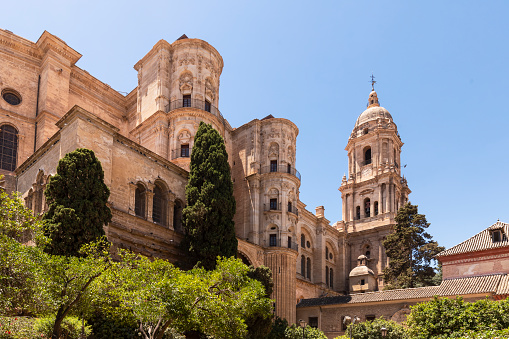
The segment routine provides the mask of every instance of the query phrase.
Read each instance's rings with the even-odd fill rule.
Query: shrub
[[[62,322],[61,326],[62,330],[61,339],[79,339],[81,335],[82,329],[82,320],[76,317],[66,317]],[[53,328],[55,321],[55,317],[39,318],[35,323],[35,329],[40,333],[50,338],[53,332]],[[89,336],[92,332],[91,327],[85,322],[84,330],[85,336]]]
[[[25,338],[41,338],[41,335],[35,330],[34,326],[35,318],[27,317],[0,317],[0,339]]]
[[[352,338],[355,339],[383,339],[381,333],[381,328],[384,327],[387,329],[387,334],[386,339],[404,339],[409,338],[406,330],[404,326],[390,320],[386,320],[382,317],[376,319],[372,321],[367,321],[355,324],[356,325],[349,325],[345,335],[335,338],[338,339],[345,339],[350,338],[349,334],[351,329],[353,329]]]

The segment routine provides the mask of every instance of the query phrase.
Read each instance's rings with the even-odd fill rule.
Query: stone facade
[[[343,178],[340,189],[343,201],[343,220],[331,225],[321,205],[311,212],[300,199],[301,176],[296,169],[296,139],[300,129],[289,120],[270,116],[252,121],[233,129],[219,111],[219,88],[223,62],[221,55],[208,42],[183,36],[171,44],[161,39],[134,67],[138,74],[138,86],[125,96],[75,65],[81,55],[56,36],[45,31],[35,43],[0,29],[0,148],[1,154],[0,171],[5,177],[3,184],[7,190],[20,191],[27,205],[37,214],[44,212],[46,206],[43,191],[51,175],[55,174],[58,161],[67,153],[79,147],[92,148],[101,162],[111,194],[109,203],[114,218],[106,228],[107,237],[117,246],[131,249],[149,256],[158,256],[174,261],[179,260],[178,246],[183,234],[181,215],[185,202],[185,188],[195,133],[201,121],[211,124],[224,138],[229,157],[237,209],[235,217],[236,233],[239,240],[239,255],[247,264],[270,266],[274,277],[275,314],[296,322],[296,301],[323,296],[340,296],[356,290],[373,291],[383,286],[382,271],[388,262],[382,244],[383,239],[391,230],[397,208],[407,201],[410,192],[399,166],[402,143],[391,115],[379,105],[376,92],[370,92],[368,108],[358,118],[346,147],[350,173]],[[350,272],[357,267],[357,259],[362,255],[370,280],[365,284],[350,280]]]

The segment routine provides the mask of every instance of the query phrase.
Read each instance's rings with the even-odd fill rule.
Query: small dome
[[[378,106],[372,106],[361,113],[356,122],[355,127],[357,127],[369,121],[375,121],[379,118],[392,120],[392,116],[390,114],[385,108]]]
[[[366,256],[363,254],[359,256],[358,259],[359,260],[367,259],[367,256]]]
[[[369,275],[374,276],[374,272],[371,269],[364,265],[363,265],[355,267],[351,272],[350,271],[349,277],[361,276],[365,276]]]

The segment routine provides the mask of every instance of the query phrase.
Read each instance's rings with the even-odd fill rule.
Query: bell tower
[[[367,109],[361,113],[355,124],[345,149],[348,153],[348,176],[344,175],[339,189],[342,195],[342,214],[350,248],[350,270],[356,266],[356,260],[361,254],[367,257],[367,266],[373,270],[379,288],[383,283],[381,273],[388,263],[382,243],[386,235],[390,233],[395,223],[394,219],[399,208],[408,201],[408,196],[411,192],[405,178],[401,176],[401,166],[400,155],[403,144],[398,132],[397,127],[390,114],[386,109],[380,106],[378,96],[374,88],[375,81],[372,80],[372,89],[368,98]]]

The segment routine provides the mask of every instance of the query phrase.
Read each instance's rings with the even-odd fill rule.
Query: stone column
[[[350,221],[353,221],[355,217],[355,204],[354,199],[354,195],[353,191],[351,195],[350,193],[351,198],[351,202],[350,213],[351,211],[350,217]]]
[[[345,194],[342,198],[342,219],[346,221],[346,210],[347,202],[346,204],[347,195]]]
[[[128,206],[128,214],[134,216],[135,214],[135,198],[136,184],[133,182],[129,182],[128,186],[129,186]]]
[[[149,183],[148,185],[147,183],[148,189],[145,194],[146,198],[145,200],[146,204],[146,209],[145,209],[147,214],[146,217],[147,221],[152,222],[153,222],[152,214],[153,208],[153,203],[154,189],[155,185],[153,183]]]
[[[370,217],[373,217],[374,215],[374,200],[372,199],[370,199]]]
[[[383,208],[382,193],[382,189],[380,185],[378,188],[378,213],[381,214],[383,213]]]
[[[168,200],[167,201],[167,226],[170,230],[174,230],[173,220],[174,208],[175,200],[176,196],[170,190],[167,195]]]

